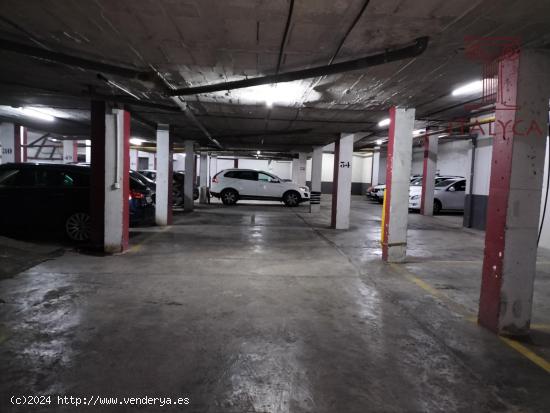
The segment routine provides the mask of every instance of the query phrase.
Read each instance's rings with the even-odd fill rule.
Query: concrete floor
[[[484,234],[460,228],[461,216],[423,217],[415,213],[410,216],[409,245],[410,259],[403,265],[383,265],[379,259],[380,206],[354,196],[350,231],[328,230],[329,207],[325,199],[323,214],[311,217],[306,206],[290,209],[275,205],[252,203],[227,208],[218,204],[198,207],[194,213],[176,215],[175,225],[167,229],[145,228],[133,230],[132,249],[124,255],[101,257],[69,252],[0,282],[0,380],[2,412],[82,411],[115,412],[143,411],[160,412],[392,412],[459,411],[548,412],[550,404],[550,374],[523,354],[536,354],[550,361],[550,257],[549,253],[542,253],[534,303],[535,333],[517,348],[475,325]],[[14,408],[7,399],[13,394],[138,397],[155,396],[191,398],[188,406],[61,408],[55,405]]]

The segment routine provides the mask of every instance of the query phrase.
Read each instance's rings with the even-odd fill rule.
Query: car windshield
[[[442,180],[436,183],[435,187],[439,187],[439,188],[448,186],[449,185],[457,181],[454,179],[444,179],[446,180]]]

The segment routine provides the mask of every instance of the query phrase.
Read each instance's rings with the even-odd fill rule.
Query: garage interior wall
[[[372,154],[360,154],[358,153],[353,155],[352,166],[352,195],[363,195],[372,182]],[[331,194],[332,192],[333,171],[334,155],[331,153],[323,153],[322,168],[322,175],[321,192],[327,194]],[[306,169],[306,181],[309,186],[311,183],[311,159],[308,159]]]

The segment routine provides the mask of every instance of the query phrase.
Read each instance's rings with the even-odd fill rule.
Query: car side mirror
[[[456,190],[454,187],[450,187],[448,190],[448,191],[453,192],[457,191]]]

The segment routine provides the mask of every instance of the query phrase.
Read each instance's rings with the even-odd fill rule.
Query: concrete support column
[[[211,155],[210,160],[209,176],[210,174],[209,182],[209,187],[210,187],[212,182],[212,178],[216,175],[217,171],[217,156],[212,156]]]
[[[127,250],[129,237],[129,206],[128,201],[130,196],[129,187],[129,155],[130,117],[128,112],[118,109],[109,110],[104,101],[93,101],[91,107],[91,131],[94,144],[92,148],[91,161],[91,233],[93,245],[108,253],[115,253]]]
[[[156,154],[157,158],[156,181],[156,194],[155,221],[158,226],[172,225],[172,181],[173,167],[172,156],[173,150],[172,145],[172,141],[169,130],[169,125],[163,124],[159,124],[156,133],[156,145],[157,149]]]
[[[296,158],[292,160],[292,180],[297,184],[301,186],[306,186],[306,176],[307,154],[302,152],[299,154],[297,160]]]
[[[21,146],[21,127],[12,123],[0,123],[0,144],[2,148],[2,163],[19,163],[22,161]]]
[[[375,186],[379,184],[379,177],[380,157],[380,152],[379,150],[375,150],[373,154],[372,171],[372,181],[371,186]]]
[[[421,202],[420,213],[427,216],[432,216],[433,214],[435,179],[437,167],[438,137],[435,135],[424,137],[424,148],[423,171],[423,175],[421,197]]]
[[[130,149],[130,169],[137,170],[138,168],[138,150],[136,149]]]
[[[312,157],[311,176],[311,188],[310,211],[311,213],[320,212],[321,192],[322,166],[323,151],[323,147],[317,147],[313,149]]]
[[[190,140],[186,140],[184,143],[185,149],[185,172],[184,195],[184,211],[193,211],[194,206],[193,193],[194,184],[195,176],[195,161],[194,146],[194,142]]]
[[[208,201],[208,157],[207,153],[200,153],[200,166],[199,179],[200,183],[199,187],[199,202],[202,204],[206,204]]]
[[[78,141],[74,140],[64,140],[63,143],[63,163],[76,163],[78,160]]]
[[[351,190],[352,168],[353,148],[354,138],[354,134],[341,134],[341,137],[335,143],[334,158],[333,186],[331,220],[331,227],[335,229],[349,229],[349,219],[351,200]]]
[[[27,162],[28,158],[28,150],[27,146],[28,142],[28,131],[26,127],[20,126],[20,132],[21,152],[21,161],[23,162]],[[76,156],[75,159],[77,159]]]
[[[409,109],[393,107],[390,110],[390,124],[388,142],[388,149],[386,169],[386,186],[382,222],[382,260],[389,262],[402,262],[406,256],[409,190],[412,156],[412,143],[415,109]]]
[[[481,325],[496,333],[523,335],[529,332],[531,318],[533,287],[536,270],[537,240],[545,154],[545,147],[548,128],[548,103],[550,95],[550,84],[548,78],[550,71],[550,55],[526,50],[504,57],[499,63],[499,93],[495,109],[495,127],[492,152],[492,163],[490,183],[481,291],[478,320]]]
[[[85,146],[86,144],[85,151],[85,162],[87,163],[91,163],[91,140],[85,140]]]

